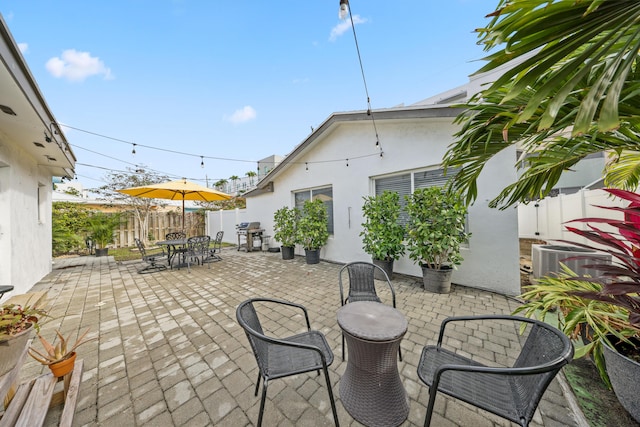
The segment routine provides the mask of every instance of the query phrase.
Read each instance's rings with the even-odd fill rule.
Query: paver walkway
[[[51,318],[42,328],[42,333],[50,336],[57,327],[65,334],[90,327],[97,339],[80,347],[79,352],[86,365],[74,424],[110,426],[252,426],[257,420],[260,398],[254,396],[257,368],[246,338],[235,318],[235,307],[242,301],[253,296],[266,296],[294,301],[308,307],[312,327],[325,333],[336,358],[330,370],[341,425],[358,426],[342,405],[339,398],[339,380],[347,364],[341,360],[341,334],[336,320],[339,298],[337,276],[341,265],[324,262],[308,266],[302,258],[284,262],[279,253],[246,253],[228,249],[223,251],[223,261],[207,266],[142,275],[136,272],[143,265],[138,261],[116,263],[112,257],[88,257],[56,259],[53,271],[32,289],[47,291]],[[456,286],[451,294],[439,295],[423,291],[417,278],[395,275],[393,279],[398,308],[407,318],[410,327],[402,342],[403,361],[398,365],[410,402],[410,414],[403,426],[423,425],[429,390],[418,379],[416,368],[422,347],[435,342],[441,320],[448,316],[489,313],[511,313],[518,301],[497,294]],[[264,421],[265,426],[309,426],[333,424],[326,388],[322,375],[306,374],[270,383]],[[440,395],[437,401],[433,426],[510,426],[509,422]],[[556,380],[547,391],[534,420],[536,426],[580,426],[580,414],[574,413],[561,381]],[[513,345],[518,338],[507,334],[487,334],[474,342],[457,344],[485,359],[503,362],[508,358],[503,345]],[[31,360],[23,369],[24,380],[38,375],[44,368]],[[55,413],[47,423],[55,425]],[[390,296],[382,292],[383,301]]]

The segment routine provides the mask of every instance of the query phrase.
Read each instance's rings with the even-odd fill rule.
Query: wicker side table
[[[407,329],[407,321],[401,313],[392,307],[377,302],[356,302],[346,304],[338,310],[337,318],[346,340],[348,352],[347,366],[344,374],[340,381],[340,395],[343,405],[354,419],[367,426],[398,426],[407,418],[409,410],[409,402],[398,372],[397,361],[399,344]]]

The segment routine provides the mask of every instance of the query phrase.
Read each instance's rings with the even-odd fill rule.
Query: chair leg
[[[401,349],[399,346],[398,350],[399,354],[399,361],[402,361],[402,356]]]
[[[256,396],[258,395],[259,385],[260,387],[260,382],[262,378],[262,377],[259,372],[258,377],[258,379],[256,383],[255,391],[254,395]]]
[[[429,388],[429,400],[427,409],[426,414],[424,427],[429,427],[430,425],[431,420],[433,412],[437,390],[433,385]]]
[[[266,398],[267,388],[268,384],[268,380],[265,379],[263,383],[263,388],[260,406],[259,412],[259,416],[258,420],[257,427],[261,427],[262,423],[264,409]]]
[[[334,419],[336,427],[339,427],[339,422],[336,407],[331,384],[329,377],[328,370],[326,366],[323,366],[323,369],[326,381],[332,409]]]
[[[344,362],[345,358],[345,341],[344,334],[342,334],[342,359]]]

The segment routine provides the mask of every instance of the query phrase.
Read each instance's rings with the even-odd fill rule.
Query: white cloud
[[[329,40],[333,42],[334,41],[345,32],[351,28],[351,19],[345,19],[339,23],[339,24],[332,28],[330,35]],[[353,15],[353,21],[354,25],[366,23],[367,19],[362,18],[358,15]]]
[[[237,110],[230,116],[224,116],[224,120],[228,121],[234,124],[238,124],[242,123],[247,122],[256,118],[257,114],[254,108],[250,106],[246,106],[241,109]]]
[[[92,57],[89,52],[79,52],[74,49],[64,50],[61,57],[54,57],[48,60],[46,64],[46,69],[55,77],[60,78],[64,78],[70,81],[82,81],[91,76],[96,75],[103,75],[105,79],[112,79],[111,70],[104,65],[103,61],[96,57]]]
[[[18,43],[18,47],[21,53],[24,54],[28,51],[28,44],[26,43]]]

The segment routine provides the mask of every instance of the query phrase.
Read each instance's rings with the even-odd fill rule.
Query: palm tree
[[[250,178],[249,179],[250,186],[253,186],[254,184],[254,177],[258,174],[254,171],[248,171],[247,173],[246,171],[246,176]]]
[[[233,186],[233,190],[231,191],[236,191],[237,193],[237,186],[236,184],[239,179],[239,177],[235,175],[233,175],[228,179],[232,181]]]
[[[490,71],[516,58],[521,61],[466,104],[467,110],[455,120],[463,126],[445,156],[444,167],[462,167],[450,183],[450,189],[466,191],[468,203],[477,197],[476,180],[487,162],[503,150],[516,144],[524,151],[517,165],[523,169],[519,179],[505,187],[499,195],[491,201],[490,206],[505,208],[518,202],[539,198],[549,193],[563,172],[588,155],[603,151],[609,151],[613,158],[605,173],[606,185],[630,189],[637,186],[640,176],[640,74],[638,53],[640,49],[640,2],[588,0],[578,2],[558,0],[500,0],[489,26],[478,30],[480,41],[491,54],[485,59],[489,62],[476,73]]]
[[[226,191],[225,187],[228,182],[226,179],[219,179],[219,180],[215,182],[214,187],[219,190],[222,191]]]

